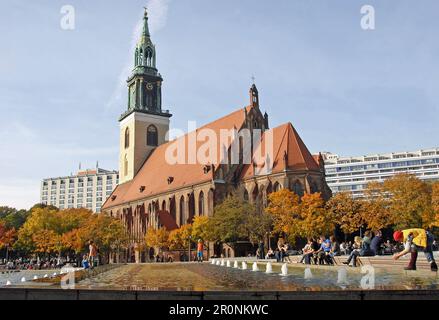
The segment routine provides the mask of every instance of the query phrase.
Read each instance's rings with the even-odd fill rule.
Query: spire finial
[[[148,37],[150,36],[149,32],[148,23],[148,18],[147,7],[144,7],[144,16],[143,21],[144,19],[143,32],[143,36],[147,36]]]
[[[255,84],[255,79],[256,79],[254,75],[254,73],[251,77],[252,81],[252,84]]]

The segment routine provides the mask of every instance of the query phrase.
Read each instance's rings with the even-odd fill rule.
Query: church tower
[[[162,110],[161,88],[163,80],[156,67],[156,52],[154,44],[151,42],[148,24],[148,18],[146,9],[145,8],[142,33],[134,52],[134,68],[131,75],[127,80],[128,92],[128,100],[127,111],[121,115],[119,120],[120,124],[120,144],[119,167],[119,184],[132,180],[145,161],[156,147],[166,142],[166,136],[169,130],[169,125],[171,114],[166,110]]]

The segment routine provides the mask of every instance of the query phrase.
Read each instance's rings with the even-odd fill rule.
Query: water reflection
[[[206,263],[201,264],[193,263],[182,264],[178,263],[172,264],[153,264],[127,265],[101,274],[93,278],[84,280],[78,284],[76,288],[101,289],[146,290],[153,291],[165,290],[192,291],[243,291],[303,291],[342,290],[347,289],[360,290],[361,279],[364,275],[359,272],[350,272],[342,271],[341,276],[337,267],[329,269],[312,269],[312,276],[305,276],[305,268],[288,266],[288,276],[279,276],[282,272],[280,265],[272,265],[272,273],[265,273],[266,266],[258,263],[258,273],[247,270],[223,267]],[[419,275],[412,276],[402,273],[397,270],[393,272],[385,269],[377,270],[375,276],[375,289],[435,289],[439,288],[439,282],[437,276]]]

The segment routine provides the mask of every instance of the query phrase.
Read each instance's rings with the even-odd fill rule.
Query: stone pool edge
[[[48,288],[0,288],[0,300],[201,300],[308,300],[414,300],[439,300],[439,290],[355,290],[333,291],[220,291],[142,291],[108,290],[68,289],[68,290]]]

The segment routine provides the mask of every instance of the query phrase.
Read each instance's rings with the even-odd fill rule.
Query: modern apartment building
[[[381,182],[399,173],[408,173],[416,175],[419,179],[426,180],[439,180],[439,148],[421,150],[410,152],[398,152],[356,157],[342,157],[328,152],[322,153],[325,163],[326,180],[333,193],[344,191],[352,192],[354,197],[362,197],[364,189],[369,182],[376,181]]]
[[[118,183],[118,172],[105,170],[100,168],[95,169],[81,170],[75,175],[44,179],[41,184],[40,203],[53,205],[61,209],[74,208],[86,208],[91,210],[96,213],[100,212],[102,205],[115,188]]]

